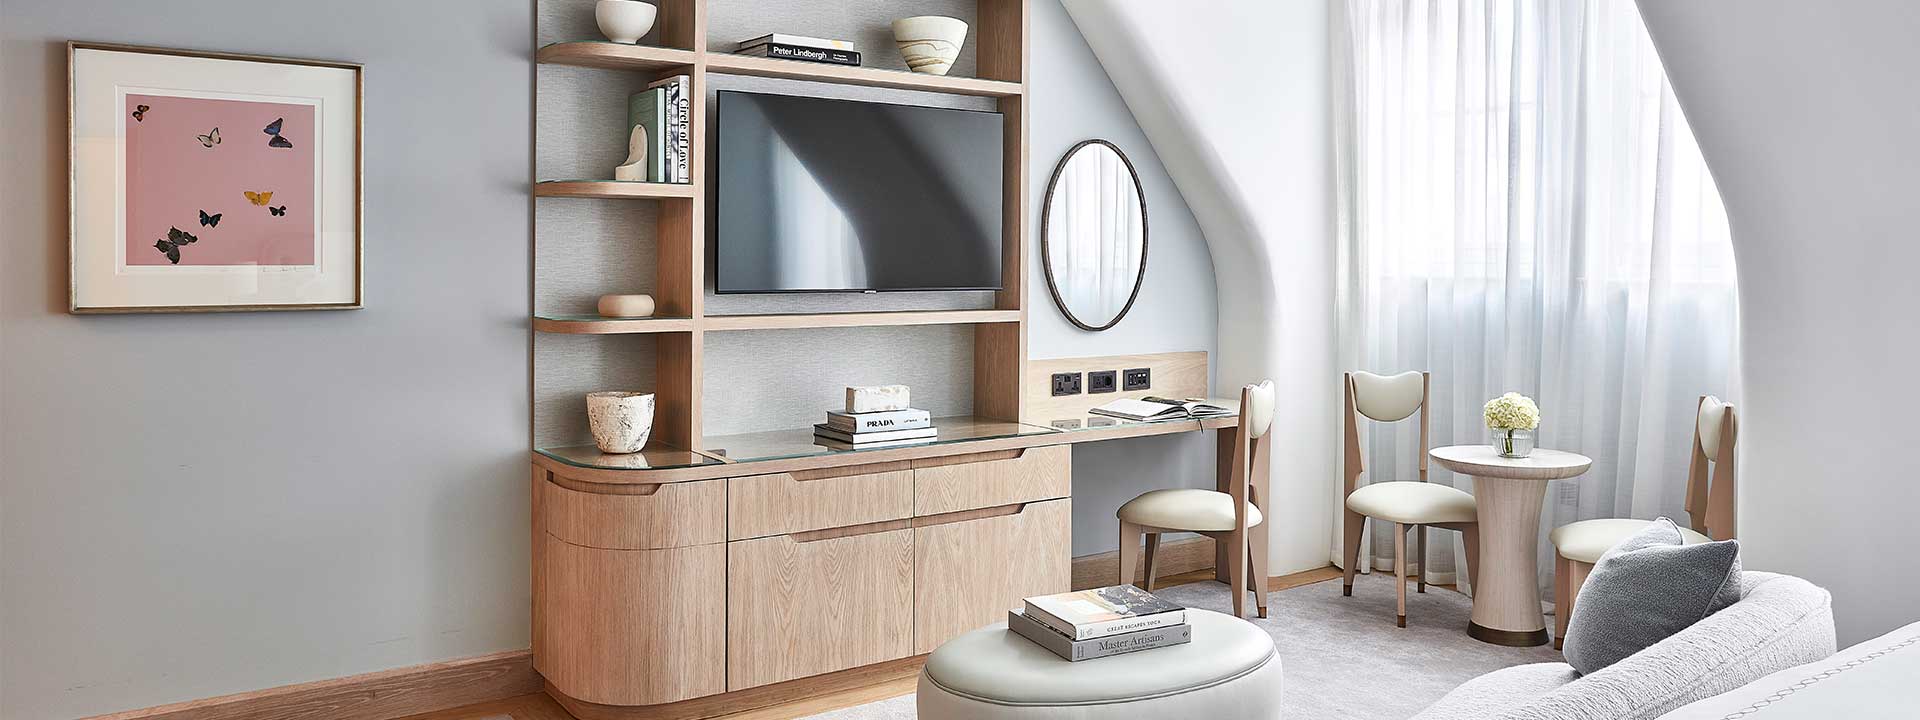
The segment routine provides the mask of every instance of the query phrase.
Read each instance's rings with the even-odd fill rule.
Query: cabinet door
[[[904,520],[886,525],[894,529],[855,535],[814,539],[831,533],[785,535],[728,543],[728,691],[737,690],[909,656],[912,649],[913,532]]]
[[[724,692],[725,548],[721,543],[659,550],[613,550],[576,546],[549,535],[543,541],[540,657],[536,661],[546,680],[571,698],[598,704],[645,705],[671,702]]]
[[[914,654],[930,652],[943,642],[965,632],[1005,620],[1007,610],[1020,607],[1025,597],[1068,591],[1071,580],[1070,499],[1062,499],[1012,506],[1010,514],[994,509],[923,519],[931,524],[917,525],[914,531]]]

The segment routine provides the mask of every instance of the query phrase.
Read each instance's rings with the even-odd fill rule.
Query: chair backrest
[[[1710,395],[1703,395],[1699,399],[1695,423],[1685,505],[1692,529],[1716,540],[1732,539],[1736,537],[1735,515],[1737,418],[1734,406]]]
[[[1430,388],[1430,372],[1409,371],[1391,376],[1383,376],[1365,372],[1349,372],[1344,375],[1344,421],[1345,471],[1344,494],[1350,494],[1356,489],[1358,476],[1365,470],[1360,440],[1359,420],[1362,416],[1377,422],[1394,422],[1406,419],[1418,410],[1420,415],[1419,444],[1417,464],[1419,480],[1423,482],[1428,479],[1430,414],[1428,407]]]
[[[1232,480],[1229,493],[1234,499],[1235,513],[1241,528],[1246,527],[1247,504],[1251,502],[1265,512],[1269,489],[1269,448],[1271,441],[1269,434],[1275,405],[1275,390],[1271,380],[1242,387],[1238,427],[1232,435],[1234,441],[1230,456],[1219,458],[1220,463],[1232,462]]]

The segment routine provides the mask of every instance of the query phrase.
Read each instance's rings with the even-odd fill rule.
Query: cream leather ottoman
[[[918,682],[917,708],[919,720],[1096,720],[1130,718],[1204,718],[1208,720],[1267,720],[1279,717],[1282,687],[1281,663],[1269,635],[1251,623],[1221,613],[1188,609],[1188,620],[1194,630],[1189,644],[1071,663],[997,625],[967,633],[937,648],[929,658]]]

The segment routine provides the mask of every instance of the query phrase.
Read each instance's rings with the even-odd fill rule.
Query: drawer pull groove
[[[1027,448],[1017,449],[919,459],[911,461],[914,468],[929,468],[1005,460],[1016,460],[1022,458],[1026,454]]]
[[[913,521],[906,519],[900,519],[795,533],[791,533],[787,537],[796,543],[808,543],[840,538],[906,529],[913,527]]]
[[[965,521],[1022,514],[1033,502],[1023,502],[999,506],[951,512],[913,518],[911,523],[915,527],[928,527]]]

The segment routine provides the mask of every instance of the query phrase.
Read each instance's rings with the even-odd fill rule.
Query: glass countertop
[[[1152,420],[1130,420],[1088,413],[1050,418],[1029,418],[1027,422],[1063,432],[1078,432],[1108,430],[1118,428],[1187,423],[1225,418],[1237,418],[1239,403],[1235,400],[1208,398],[1205,403],[1229,409],[1230,413],[1223,415],[1211,415],[1198,418],[1180,417]]]
[[[702,445],[706,452],[737,463],[855,453],[900,448],[922,447],[972,441],[1052,434],[1060,431],[1043,426],[968,416],[933,418],[933,424],[938,433],[936,437],[910,444],[890,445],[875,448],[837,449],[816,444],[811,428],[773,431],[706,437]]]
[[[670,447],[650,445],[641,452],[628,454],[607,454],[590,444],[586,445],[545,448],[539,448],[536,452],[568,465],[590,469],[625,470],[655,470],[685,468],[724,464],[720,460],[698,453]]]

